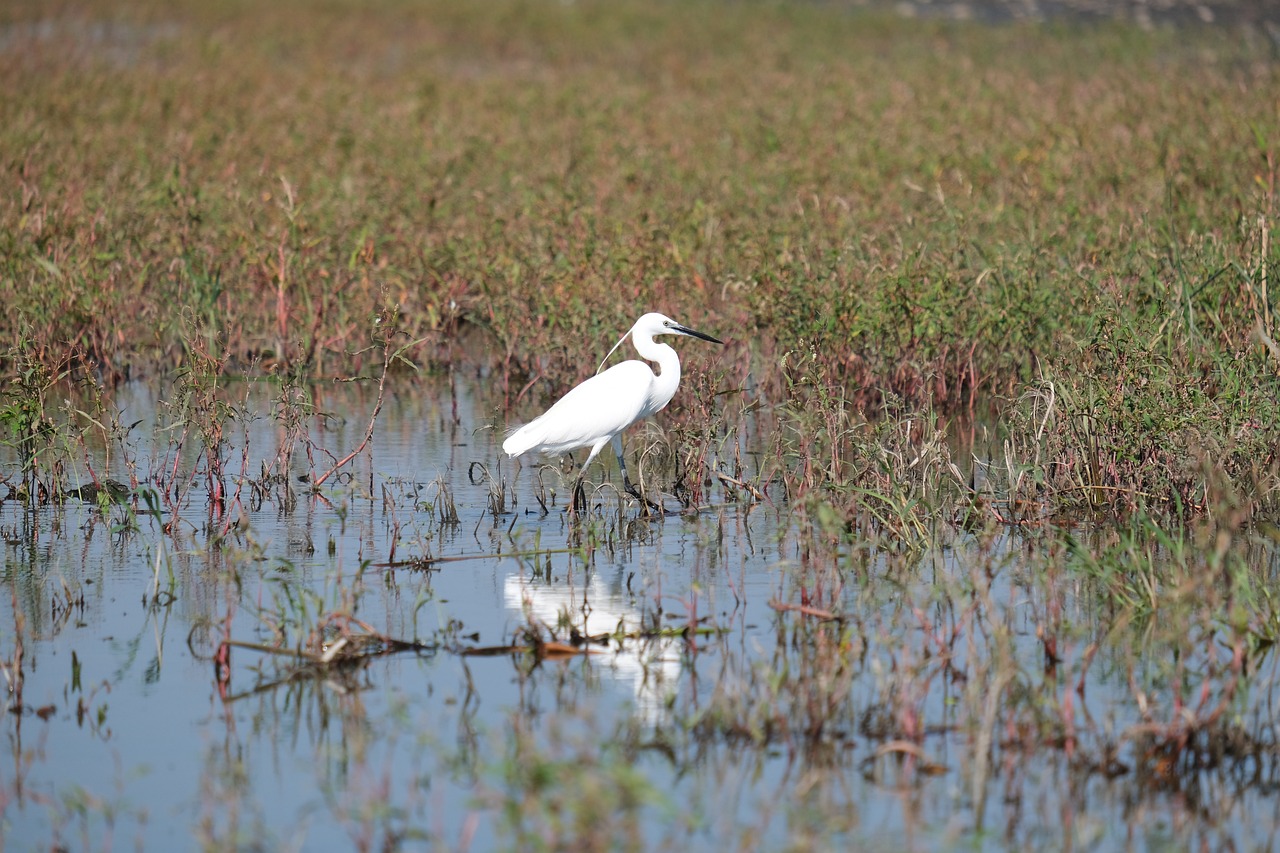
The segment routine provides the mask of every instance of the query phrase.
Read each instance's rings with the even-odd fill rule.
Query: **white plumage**
[[[679,358],[672,346],[654,341],[656,335],[668,334],[691,336],[719,344],[719,339],[690,329],[659,313],[649,313],[642,316],[610,351],[610,355],[629,335],[638,354],[647,360],[657,362],[659,369],[656,374],[647,362],[635,360],[625,361],[586,380],[568,392],[542,415],[511,433],[503,443],[503,451],[513,458],[534,450],[555,455],[590,446],[591,450],[582,467],[582,472],[606,445],[612,441],[622,470],[625,490],[637,497],[641,497],[629,480],[623,458],[621,435],[627,427],[662,410],[673,397],[680,383],[681,367]]]

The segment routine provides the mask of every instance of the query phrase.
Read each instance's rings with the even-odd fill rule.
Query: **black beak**
[[[672,330],[686,335],[691,336],[713,343],[723,345],[723,341],[711,336],[680,325],[673,325]]]

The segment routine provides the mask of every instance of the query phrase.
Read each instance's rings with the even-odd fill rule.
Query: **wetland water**
[[[375,400],[370,386],[317,387],[311,414],[291,460],[296,503],[261,476],[288,438],[270,384],[230,386],[241,412],[225,428],[228,510],[212,513],[194,438],[175,450],[177,432],[153,388],[129,385],[106,399],[128,431],[122,443],[67,454],[125,481],[131,465],[145,489],[163,481],[175,500],[99,506],[76,499],[33,508],[14,497],[0,504],[5,556],[0,645],[7,695],[0,802],[4,849],[831,849],[1068,849],[1271,848],[1279,822],[1274,741],[1275,654],[1256,654],[1242,683],[1232,679],[1230,643],[1212,631],[1176,641],[1160,634],[1159,618],[1115,611],[1087,576],[1062,567],[1093,531],[1010,524],[975,531],[940,523],[906,547],[891,537],[823,537],[784,501],[750,504],[718,485],[707,488],[707,508],[650,521],[598,491],[599,512],[578,527],[538,504],[539,483],[567,494],[556,470],[499,463],[498,407],[468,385],[390,380],[371,446],[314,493],[297,476],[323,470],[360,444]],[[1224,701],[1224,745],[1192,727],[1178,730],[1194,749],[1169,755],[1168,728]],[[336,655],[329,664],[267,650],[300,648]],[[373,634],[386,654],[343,654]],[[572,633],[613,638],[575,651]],[[11,454],[4,467],[16,489],[20,464]],[[1274,577],[1274,552],[1251,555]],[[418,644],[389,650],[386,638]]]

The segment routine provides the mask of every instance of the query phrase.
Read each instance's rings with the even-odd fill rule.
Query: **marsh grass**
[[[732,655],[719,661],[697,702],[681,691],[672,712],[681,725],[674,752],[723,743],[735,749],[783,748],[814,757],[834,752],[855,757],[863,775],[882,784],[922,788],[933,775],[958,772],[971,796],[982,801],[993,787],[1020,801],[1023,784],[1018,767],[1031,755],[1057,754],[1075,780],[1103,779],[1134,796],[1151,784],[1181,789],[1192,771],[1226,784],[1275,763],[1269,730],[1241,701],[1252,665],[1270,673],[1269,651],[1251,665],[1251,649],[1269,649],[1248,613],[1269,614],[1266,604],[1244,603],[1259,593],[1247,578],[1258,579],[1257,554],[1223,543],[1216,559],[1178,529],[1165,530],[1154,516],[1133,521],[1131,533],[1097,532],[1104,542],[1077,543],[1075,534],[1055,529],[1024,534],[1038,540],[1061,538],[1063,546],[1022,550],[1012,575],[1007,553],[962,540],[929,556],[890,554],[869,564],[877,577],[861,584],[841,558],[816,552],[787,575],[795,586],[771,605],[776,612],[772,652],[748,666]],[[1034,657],[1021,633],[1033,635],[1042,654]],[[969,745],[958,753],[946,747],[958,735]]]
[[[716,469],[745,492],[795,501],[820,484],[823,525],[860,519],[919,537],[923,518],[955,511],[960,498],[936,480],[925,490],[915,468],[945,471],[951,459],[922,464],[923,445],[882,451],[892,431],[993,405],[1012,432],[996,494],[1000,518],[1159,506],[1178,516],[1206,511],[1213,477],[1272,512],[1277,488],[1273,287],[1274,123],[1247,93],[1264,88],[1274,72],[1241,46],[1198,32],[1195,48],[1111,30],[978,32],[931,25],[890,42],[895,79],[875,87],[858,45],[884,28],[792,9],[782,26],[761,9],[726,33],[699,7],[692,26],[724,36],[718,50],[688,60],[664,17],[628,8],[606,16],[553,12],[514,43],[489,16],[438,6],[433,17],[395,23],[439,46],[442,32],[462,41],[437,55],[413,51],[391,68],[357,49],[353,62],[363,91],[314,69],[281,73],[269,54],[215,40],[189,52],[173,48],[206,38],[198,16],[144,48],[163,52],[164,82],[147,62],[126,67],[114,102],[140,131],[114,170],[104,163],[126,143],[106,121],[93,148],[69,155],[82,166],[74,188],[59,180],[75,124],[52,110],[102,73],[91,53],[65,73],[58,99],[41,105],[39,84],[11,136],[43,129],[42,143],[24,161],[9,270],[27,362],[51,376],[88,365],[110,376],[176,365],[205,451],[202,469],[216,508],[225,500],[222,414],[206,392],[223,372],[279,363],[292,375],[362,368],[370,351],[357,345],[362,321],[394,298],[409,342],[399,354],[441,367],[461,353],[446,341],[467,330],[490,342],[508,400],[563,390],[577,376],[578,340],[609,340],[644,303],[742,332],[713,372],[697,372],[674,410],[676,445],[646,438],[637,455],[641,483],[656,469],[676,473],[654,484],[686,506],[700,505],[730,431],[722,422],[733,390],[788,411],[773,437],[773,468],[754,478]],[[237,51],[236,76],[201,114],[172,85],[203,72],[209,53]],[[261,117],[263,161],[250,172],[216,117],[244,111]],[[9,418],[28,446],[40,436],[39,389],[18,390]],[[185,308],[181,327],[120,312],[141,291]],[[305,37],[280,38],[295,55],[325,48],[345,19],[328,10]],[[1147,69],[1194,62],[1180,93],[1151,86]],[[707,95],[721,80],[745,79],[756,111],[744,116],[732,98]],[[33,287],[79,309],[42,317],[22,299]],[[168,114],[124,98],[132,89],[160,85]],[[372,15],[354,39],[402,44]],[[1020,69],[999,51],[1012,42],[1039,58]],[[606,65],[595,47],[624,44],[626,61]],[[252,94],[268,73],[282,95],[273,101]],[[178,119],[187,122],[175,148],[164,141]],[[63,328],[65,316],[84,318],[76,335]],[[49,45],[32,45],[36,68]],[[666,67],[665,82],[640,71]],[[939,74],[943,62],[971,72]]]
[[[57,498],[66,482],[67,450],[65,432],[56,428],[54,403],[50,396],[56,393],[69,371],[48,364],[27,345],[19,343],[10,354],[16,369],[5,391],[3,408],[0,414],[9,434],[9,440],[17,450],[21,459],[21,478],[18,491],[30,500],[42,502]]]
[[[1053,454],[1076,498],[1095,504],[1113,487],[1198,506],[1196,477],[1155,447],[1188,441],[1231,469],[1273,437],[1274,331],[1275,116],[1266,108],[1276,69],[1257,42],[1220,29],[1144,33],[1118,26],[986,29],[814,7],[758,8],[725,20],[713,4],[696,4],[678,17],[636,4],[471,8],[442,1],[411,9],[389,2],[370,14],[309,7],[303,29],[286,7],[250,18],[230,6],[140,6],[112,13],[114,41],[86,42],[80,17],[50,17],[41,37],[17,41],[0,64],[8,92],[0,139],[16,188],[0,205],[8,331],[53,376],[73,366],[113,378],[178,367],[191,322],[219,341],[217,371],[244,371],[256,363],[351,375],[367,366],[362,331],[388,301],[399,305],[412,361],[433,368],[464,357],[456,338],[478,332],[509,403],[531,393],[546,399],[578,379],[582,341],[609,341],[647,306],[729,333],[720,382],[775,402],[786,395],[788,353],[810,353],[825,369],[830,392],[871,413],[888,397],[945,412],[981,409],[1049,380],[1067,403],[1060,442],[1098,442]],[[695,503],[703,477],[680,481]],[[689,471],[705,457],[695,444]],[[326,59],[343,55],[341,75]]]

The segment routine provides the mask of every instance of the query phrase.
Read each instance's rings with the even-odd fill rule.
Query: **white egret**
[[[660,366],[657,375],[646,361],[627,360],[586,380],[568,392],[541,416],[510,433],[502,445],[503,451],[513,458],[532,450],[550,454],[562,454],[581,447],[591,448],[575,483],[575,505],[587,467],[607,443],[613,443],[627,492],[638,499],[647,502],[630,480],[625,465],[621,435],[627,427],[662,410],[673,397],[681,379],[681,365],[676,351],[666,344],[654,342],[654,336],[666,334],[690,336],[718,344],[724,343],[709,335],[690,329],[659,313],[647,313],[641,317],[610,351],[605,361],[629,335],[638,354]]]

